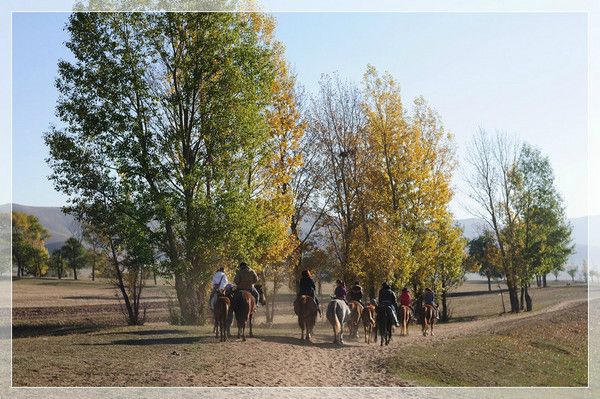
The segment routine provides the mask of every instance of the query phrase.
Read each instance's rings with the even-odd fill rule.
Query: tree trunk
[[[526,286],[524,290],[526,306],[526,310],[529,312],[532,311],[532,299],[528,292],[528,287]]]
[[[318,295],[321,296],[322,294],[322,277],[320,276],[319,275],[317,283],[317,287]]]
[[[538,275],[536,275],[536,283],[538,288],[540,288],[542,285],[541,277]]]
[[[520,306],[519,301],[518,292],[516,287],[510,287],[508,288],[509,292],[509,298],[511,306],[511,312],[514,313],[519,313],[520,311]]]
[[[491,284],[491,277],[488,273],[487,277],[488,291],[490,292],[492,291]]]
[[[181,325],[200,325],[206,323],[205,311],[206,299],[205,301],[206,291],[206,284],[204,284],[190,276],[183,273],[177,273],[175,276],[175,287],[181,314]]]
[[[500,292],[501,300],[503,308],[503,313],[506,313],[506,309],[504,301],[503,292],[501,287],[498,281],[498,288]]]
[[[545,273],[542,277],[542,284],[545,289],[547,286],[547,276]]]
[[[75,267],[73,267],[74,279],[75,280],[77,280],[77,268]]]
[[[520,310],[523,311],[524,309],[524,300],[525,286],[521,286],[520,297]]]
[[[274,322],[275,308],[275,302],[278,291],[278,286],[274,282],[274,287],[271,296],[270,300],[271,304],[270,309],[270,318],[269,323],[273,323]]]
[[[156,287],[157,283],[157,276],[155,271],[153,271],[153,276],[154,284]]]
[[[447,293],[445,289],[442,289],[441,302],[442,308],[441,321],[447,322],[449,319],[449,315],[447,303]]]
[[[92,281],[95,281],[95,269],[96,261],[96,257],[95,253],[93,253],[92,272]]]

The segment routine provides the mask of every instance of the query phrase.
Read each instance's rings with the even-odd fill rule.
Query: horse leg
[[[253,319],[253,314],[251,314],[249,318],[249,336],[252,337],[253,337],[252,323]]]
[[[338,333],[334,325],[333,327],[334,338],[333,342],[335,345],[338,341]]]

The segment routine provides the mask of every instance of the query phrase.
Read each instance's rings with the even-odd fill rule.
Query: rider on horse
[[[347,305],[346,295],[347,297],[347,292],[345,283],[341,280],[337,279],[339,280],[336,280],[336,287],[334,291],[334,295],[335,299],[338,299],[343,300]]]
[[[360,303],[360,304],[364,306],[362,302],[363,294],[363,290],[358,281],[356,281],[353,286],[352,286],[348,295],[350,301],[356,301]]]
[[[257,304],[259,303],[259,292],[255,289],[254,284],[258,282],[258,277],[255,271],[248,266],[245,262],[241,262],[234,278],[234,282],[236,285],[238,290],[245,290],[250,292],[255,299]]]
[[[381,288],[379,292],[378,299],[379,306],[390,306],[393,310],[392,312],[394,319],[395,326],[398,327],[399,325],[397,314],[398,311],[397,306],[397,300],[396,295],[387,282],[383,282]]]
[[[425,288],[425,291],[423,295],[423,304],[426,305],[431,305],[433,308],[435,312],[436,319],[439,319],[438,308],[435,302],[435,293],[429,288]]]
[[[212,278],[212,285],[213,285],[210,297],[209,304],[211,309],[213,309],[216,302],[217,294],[219,291],[223,292],[228,283],[227,276],[224,271],[224,267],[220,267],[215,273]]]
[[[406,306],[410,308],[411,313],[411,317],[414,321],[415,319],[414,314],[415,314],[412,302],[412,299],[409,290],[405,286],[402,290],[399,301],[401,306]]]
[[[317,305],[319,314],[321,313],[321,311],[318,298],[316,294],[316,286],[314,281],[309,270],[303,270],[299,284],[297,298],[304,295],[311,297]]]

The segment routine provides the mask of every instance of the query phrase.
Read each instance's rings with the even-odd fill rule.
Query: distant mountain
[[[13,204],[13,210],[31,214],[37,216],[42,224],[49,230],[51,236],[46,245],[50,251],[59,247],[70,237],[79,232],[79,226],[72,216],[64,214],[60,207],[41,207]],[[591,265],[600,264],[600,215],[568,219],[573,227],[572,234],[573,242],[575,246],[575,252],[567,262],[571,265],[581,265],[589,249]],[[458,219],[455,223],[462,228],[464,236],[468,239],[476,237],[485,227],[484,221],[477,218]],[[315,212],[310,214],[301,224],[301,237],[305,235],[311,227],[316,216]],[[325,229],[320,229],[317,240],[324,240],[328,233]],[[0,212],[8,212],[10,208],[8,204],[0,205]],[[588,243],[588,229],[590,241]]]

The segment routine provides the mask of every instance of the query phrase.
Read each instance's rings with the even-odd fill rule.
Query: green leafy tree
[[[60,61],[57,85],[60,95],[56,111],[66,127],[50,129],[46,136],[56,188],[69,195],[73,212],[88,212],[90,208],[106,209],[113,219],[129,220],[163,255],[161,268],[173,276],[183,323],[203,322],[210,277],[214,264],[237,261],[253,232],[243,224],[255,205],[249,198],[247,179],[257,152],[269,135],[266,111],[272,100],[274,67],[271,37],[272,24],[260,13],[76,13],[71,16],[67,28],[70,38],[66,44],[73,54],[73,61]]]
[[[74,237],[70,237],[64,244],[61,248],[60,251],[67,265],[73,272],[74,281],[78,279],[76,271],[86,266],[87,256],[87,252],[81,243]]]
[[[61,249],[56,249],[58,250],[53,251],[51,255],[49,260],[49,264],[50,270],[52,270],[56,276],[60,279],[65,276],[65,259],[63,258],[63,254]]]
[[[482,276],[486,277],[488,286],[488,291],[492,292],[491,285],[492,278],[493,279],[501,278],[503,274],[501,269],[498,264],[498,250],[493,233],[489,230],[485,230],[482,234],[469,241],[468,246],[468,262],[473,271],[477,272]]]
[[[554,186],[554,178],[551,166],[548,158],[543,156],[539,150],[524,143],[521,149],[518,161],[511,175],[516,199],[514,208],[517,219],[514,232],[516,250],[520,265],[518,272],[521,288],[521,307],[525,304],[528,311],[532,310],[532,301],[528,289],[530,282],[534,276],[538,276],[546,287],[546,275],[564,264],[574,248],[571,242],[571,229],[564,214],[564,207],[561,199]]]
[[[549,272],[562,266],[573,251],[571,240],[571,229],[565,217],[561,198],[554,185],[553,173],[548,158],[542,155],[540,151],[526,144],[517,143],[501,133],[491,136],[482,130],[474,137],[468,160],[471,166],[468,176],[472,197],[479,206],[479,214],[487,223],[494,234],[499,251],[499,258],[508,288],[512,312],[519,312],[525,307],[531,311],[533,304],[528,288],[532,279],[537,276],[540,281],[545,281],[545,277]]]

